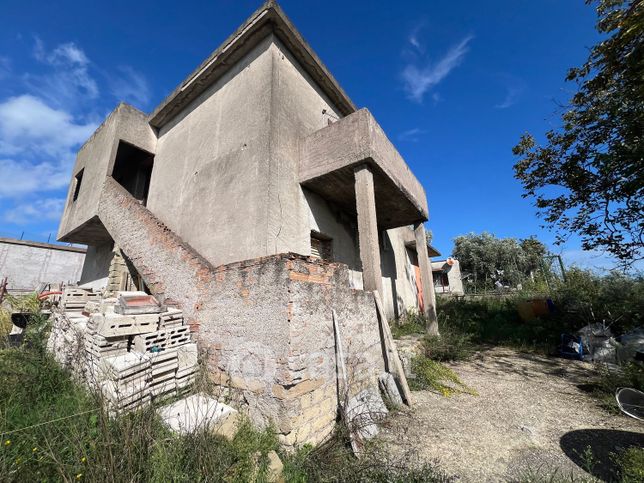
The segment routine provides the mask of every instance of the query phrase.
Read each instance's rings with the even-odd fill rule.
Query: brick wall
[[[350,289],[348,268],[342,264],[334,264],[293,254],[282,254],[214,267],[168,229],[115,182],[108,178],[99,207],[99,217],[123,252],[137,269],[153,293],[161,298],[171,298],[181,305],[196,335],[213,380],[217,383],[235,390],[254,421],[261,425],[274,423],[284,444],[318,443],[330,433],[335,423],[338,403],[335,346],[332,311],[337,311],[353,394],[366,386],[377,386],[377,376],[383,369],[377,315],[371,293]]]

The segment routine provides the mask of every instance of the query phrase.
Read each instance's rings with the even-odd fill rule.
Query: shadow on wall
[[[400,315],[400,307],[404,306],[402,299],[398,294],[396,285],[397,279],[397,274],[395,253],[393,249],[385,250],[384,246],[392,247],[392,243],[388,233],[385,231],[382,232],[382,241],[378,244],[380,245],[381,267],[381,273],[383,278],[388,278],[390,282],[391,288],[393,307],[393,317],[397,319]]]
[[[644,447],[644,434],[625,431],[597,429],[584,429],[569,432],[563,435],[560,440],[560,447],[568,457],[578,466],[584,470],[589,472],[594,476],[604,481],[616,481],[618,476],[618,467],[615,456],[632,446]],[[592,451],[592,459],[588,457]]]

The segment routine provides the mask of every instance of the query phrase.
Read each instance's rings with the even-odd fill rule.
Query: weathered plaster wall
[[[85,250],[81,248],[75,248],[35,242],[0,238],[0,280],[7,276],[9,289],[35,290],[40,283],[75,283],[79,280],[85,256]]]
[[[315,193],[303,189],[304,194],[307,204],[309,215],[309,232],[312,230],[332,238],[333,261],[346,264],[349,268],[349,283],[351,288],[363,289],[361,265],[358,243],[357,224],[355,217],[347,214]]]
[[[299,183],[300,143],[308,135],[326,126],[329,119],[337,119],[340,115],[330,101],[279,40],[275,39],[270,49],[272,60],[271,134],[271,152],[269,196],[270,205],[268,231],[270,254],[290,251],[310,255],[310,239],[309,208]]]
[[[99,228],[86,226],[96,217],[101,190],[106,176],[111,173],[118,145],[120,139],[153,153],[156,145],[156,135],[147,122],[147,115],[130,106],[121,102],[78,152],[68,192],[66,204],[59,227],[58,239],[75,242],[93,244],[103,241],[108,241],[109,237]],[[75,176],[84,169],[78,198],[73,200],[75,185]]]
[[[97,246],[88,246],[81,277],[80,278],[80,284],[94,289],[99,291],[105,288],[108,282],[109,269],[113,254],[113,242],[107,242]]]
[[[399,317],[406,310],[418,309],[418,297],[416,281],[416,274],[414,264],[418,264],[414,251],[406,247],[405,243],[409,240],[409,236],[406,232],[410,231],[408,226],[388,230],[384,233],[388,240],[381,241],[381,268],[383,279],[383,302],[385,314],[389,318]]]
[[[150,210],[173,231],[211,263],[218,264],[261,256],[267,254],[266,227],[269,209],[268,181],[270,176],[269,158],[270,108],[272,56],[268,50],[271,44],[271,36],[267,38],[160,131],[147,205]]]
[[[435,272],[439,271],[447,272],[449,285],[448,287],[441,287],[440,283],[435,284],[436,293],[448,293],[454,295],[464,295],[464,290],[461,275],[459,260],[452,259],[452,265],[450,265],[444,260],[442,261],[432,262],[432,271]]]

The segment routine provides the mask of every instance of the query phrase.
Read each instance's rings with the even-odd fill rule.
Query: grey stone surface
[[[186,434],[205,429],[215,429],[219,426],[226,424],[227,420],[236,418],[237,411],[233,408],[205,394],[195,394],[179,400],[167,406],[161,408],[157,411],[165,424],[174,431],[180,434]]]
[[[378,435],[379,431],[378,424],[383,421],[388,413],[388,411],[379,393],[373,390],[365,389],[349,400],[347,405],[346,414],[350,430],[356,433],[362,440],[368,440]]]
[[[394,378],[392,374],[386,372],[379,375],[379,382],[380,388],[383,393],[386,397],[394,406],[398,407],[402,407],[403,403],[402,398],[399,391]]]
[[[0,280],[7,276],[9,289],[34,290],[42,283],[75,283],[79,281],[85,257],[85,249],[28,241],[0,238]]]

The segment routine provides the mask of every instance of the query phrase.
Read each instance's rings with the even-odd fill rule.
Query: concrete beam
[[[416,223],[414,228],[419,266],[421,275],[423,292],[424,312],[428,319],[427,332],[432,335],[438,335],[438,326],[436,310],[436,303],[433,279],[430,260],[428,254],[425,228],[423,223]]]
[[[375,198],[373,172],[368,165],[364,164],[355,168],[355,191],[360,255],[363,277],[363,288],[367,291],[377,291],[382,294],[382,282],[380,254]]]

